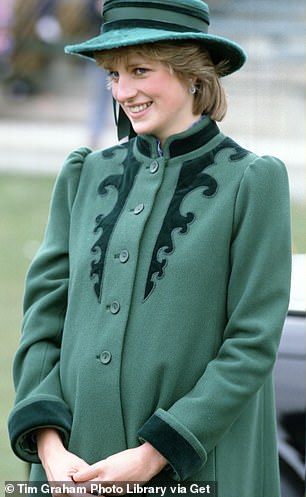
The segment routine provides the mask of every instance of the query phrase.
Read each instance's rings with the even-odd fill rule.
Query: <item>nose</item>
[[[129,100],[134,97],[137,93],[137,90],[134,84],[133,85],[133,81],[129,76],[121,75],[120,76],[117,82],[113,87],[113,95],[116,100],[120,103],[124,103],[125,101]]]

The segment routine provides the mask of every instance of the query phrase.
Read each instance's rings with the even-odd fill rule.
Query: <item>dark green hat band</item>
[[[198,31],[203,33],[203,29],[199,30],[193,28],[189,28],[179,25],[162,21],[153,20],[135,19],[128,20],[124,20],[116,21],[110,23],[106,23],[101,30],[101,34],[117,29],[121,29],[126,27],[133,28],[141,28],[162,29],[166,31],[187,32],[194,32]]]
[[[118,14],[121,19],[124,9],[129,9],[136,8],[138,12],[143,11],[148,11],[152,9],[158,12],[159,14],[168,11],[172,17],[181,14],[186,15],[189,17],[193,17],[196,19],[200,19],[204,20],[209,25],[209,13],[207,5],[203,2],[201,5],[201,9],[194,9],[191,13],[191,9],[174,0],[169,1],[147,1],[143,2],[139,1],[130,1],[112,0],[111,2],[105,3],[103,10],[103,15],[107,15],[110,16],[112,11],[119,9]]]
[[[106,4],[103,12],[105,21],[101,32],[103,33],[114,29],[118,29],[126,27],[141,27],[164,29],[170,31],[189,32],[198,31],[196,32],[208,33],[209,20],[208,13],[202,12],[196,17],[190,15],[190,9],[179,7],[174,3],[170,4],[164,3],[165,4],[147,2],[143,7],[137,2],[114,2],[107,6]]]

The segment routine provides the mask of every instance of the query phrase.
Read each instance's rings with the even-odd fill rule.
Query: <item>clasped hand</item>
[[[90,465],[82,459],[65,449],[57,432],[51,429],[43,429],[38,434],[38,445],[39,455],[47,476],[49,482],[60,482],[69,481],[73,484],[86,488],[86,495],[92,493],[92,482],[147,482],[157,474],[167,465],[167,461],[152,445],[147,442],[136,448],[128,449],[110,456],[102,460]],[[71,495],[68,490],[65,495]]]

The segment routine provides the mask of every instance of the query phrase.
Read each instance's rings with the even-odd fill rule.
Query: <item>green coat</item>
[[[160,154],[155,137],[142,135],[127,143],[102,151],[91,152],[87,147],[75,151],[69,156],[56,182],[45,239],[30,268],[27,278],[23,332],[14,365],[14,378],[17,391],[16,403],[10,415],[9,427],[13,451],[24,460],[39,464],[33,429],[44,426],[57,427],[70,450],[91,463],[147,440],[169,460],[172,470],[163,476],[180,480],[206,481],[217,480],[219,497],[278,497],[279,489],[273,392],[271,374],[288,305],[291,257],[290,214],[287,176],[284,164],[272,157],[258,157],[222,134],[214,122],[207,118],[183,133],[170,137]],[[41,465],[33,464],[32,479],[43,479]]]

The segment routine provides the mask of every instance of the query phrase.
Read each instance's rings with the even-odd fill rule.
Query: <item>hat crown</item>
[[[150,28],[181,32],[191,32],[208,33],[209,19],[209,9],[207,4],[201,0],[189,0],[188,3],[184,0],[106,0],[104,4],[102,12],[103,20],[102,32],[107,32],[116,29],[120,29],[127,25],[130,27]]]

